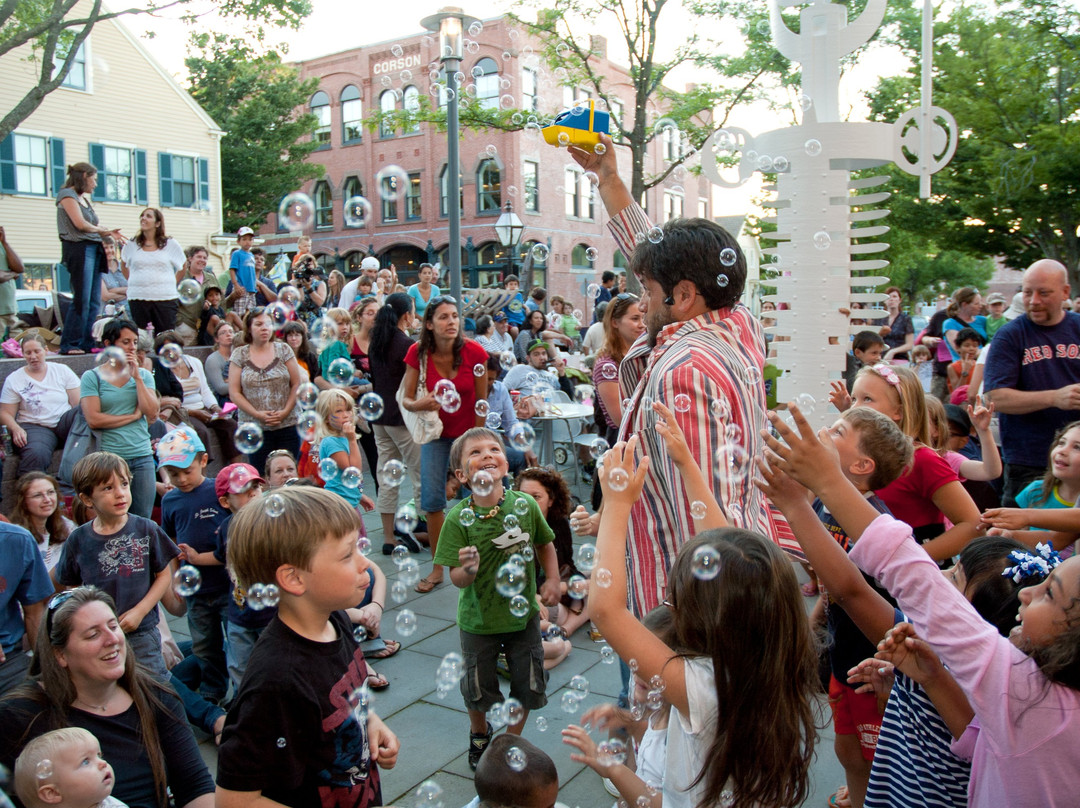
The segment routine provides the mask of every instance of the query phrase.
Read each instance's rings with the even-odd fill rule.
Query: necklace
[[[78,697],[74,700],[73,705],[81,702],[85,706],[95,711],[105,713],[112,699],[112,696],[110,696],[104,705],[97,705],[91,704]]]
[[[503,495],[500,499],[486,514],[482,514],[476,513],[476,519],[481,520],[489,520],[495,517],[499,514],[501,505],[505,502],[505,491]]]

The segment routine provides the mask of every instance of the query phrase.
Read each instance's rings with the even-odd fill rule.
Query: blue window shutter
[[[209,169],[208,160],[201,158],[197,160],[198,166],[198,207],[203,210],[209,210],[210,195],[209,174]]]
[[[104,153],[104,146],[100,144],[89,143],[89,151],[90,163],[97,169],[100,176],[99,181],[92,195],[92,199],[96,201],[104,201],[106,198],[106,175]]]
[[[167,153],[158,152],[159,162],[160,205],[163,207],[171,207],[173,203],[172,164],[172,156]]]
[[[9,134],[0,144],[0,192],[12,194],[17,191],[14,155],[14,147],[13,136]]]
[[[49,142],[52,194],[57,195],[65,183],[66,173],[65,153],[64,140],[60,138],[50,138]]]
[[[146,150],[137,150],[134,151],[135,159],[136,199],[136,204],[143,205],[148,205],[148,186],[147,155]]]

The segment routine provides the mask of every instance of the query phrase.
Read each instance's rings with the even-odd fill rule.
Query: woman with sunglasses
[[[608,303],[603,317],[604,333],[604,342],[598,353],[592,371],[592,380],[597,396],[598,407],[603,417],[604,434],[610,445],[615,442],[622,415],[622,400],[618,378],[619,365],[632,344],[645,332],[645,325],[637,296],[627,293],[621,293]]]
[[[456,299],[443,295],[430,299],[423,319],[419,342],[409,347],[405,360],[403,406],[411,412],[437,412],[442,424],[442,436],[421,446],[422,477],[420,503],[426,517],[431,551],[434,558],[446,506],[446,487],[450,448],[454,440],[474,426],[483,426],[486,420],[475,412],[476,402],[487,397],[488,389],[486,367],[487,353],[476,341],[465,339]],[[428,593],[443,580],[443,567],[435,565],[430,574],[416,585],[416,592]],[[436,387],[447,388],[446,381],[450,382],[452,395],[435,397]],[[425,389],[418,390],[421,361],[425,370]]]
[[[229,381],[230,400],[239,408],[237,433],[243,436],[236,439],[237,448],[248,456],[248,462],[256,468],[262,468],[269,453],[276,449],[286,449],[298,457],[300,449],[300,437],[295,428],[297,421],[295,406],[297,390],[301,380],[301,373],[291,347],[283,342],[275,340],[272,322],[264,307],[257,307],[246,314],[245,321],[245,344],[234,350],[230,360]],[[261,432],[261,445],[253,450],[246,438],[249,423],[256,425]]]
[[[45,473],[34,471],[20,477],[16,484],[14,504],[10,515],[12,523],[25,528],[32,534],[37,543],[47,569],[51,572],[59,560],[63,544],[75,524],[63,514],[59,486],[55,478]]]
[[[10,769],[22,748],[31,740],[51,730],[69,726],[87,729],[99,740],[103,758],[121,767],[112,795],[131,808],[213,808],[215,787],[185,718],[183,706],[172,690],[135,664],[110,597],[94,587],[81,587],[56,594],[48,603],[38,633],[30,679],[5,695],[0,704],[0,763]]]

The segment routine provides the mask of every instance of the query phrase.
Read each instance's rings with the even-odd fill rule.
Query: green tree
[[[191,94],[226,132],[221,144],[224,229],[232,232],[242,226],[258,227],[277,206],[282,196],[297,189],[308,180],[322,176],[324,167],[305,160],[319,144],[313,137],[317,124],[315,116],[301,111],[318,85],[316,77],[303,82],[295,68],[282,64],[280,56],[273,51],[258,56],[245,43],[223,38],[202,42],[205,46],[201,54],[186,59]]]
[[[1072,286],[1080,288],[1080,105],[1080,9],[1066,3],[1029,1],[1025,4],[982,8],[958,6],[947,19],[935,23],[934,103],[955,115],[960,133],[956,153],[949,165],[934,176],[932,199],[918,199],[917,179],[894,169],[895,191],[889,223],[897,230],[971,257],[1002,256],[1009,267],[1021,269],[1040,257],[1052,257],[1067,266]],[[881,81],[869,96],[874,119],[892,121],[919,101],[917,67],[907,75]],[[908,53],[914,53],[918,42],[908,34],[897,41]]]
[[[77,52],[96,24],[111,19],[159,13],[168,9],[188,9],[191,0],[145,1],[124,9],[113,11],[105,8],[101,0],[0,0],[0,60],[18,59],[25,51],[18,50],[30,45],[29,58],[38,65],[36,82],[13,108],[0,117],[0,141],[37,109],[47,95],[60,86],[72,66]],[[309,0],[217,0],[215,10],[220,16],[244,22],[249,36],[262,40],[267,27],[297,27],[310,12]],[[189,11],[184,18],[194,23],[200,15]]]

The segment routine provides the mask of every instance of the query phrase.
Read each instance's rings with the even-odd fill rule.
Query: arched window
[[[440,216],[448,216],[448,166],[444,165],[439,174]],[[459,175],[459,212],[463,207],[463,185]]]
[[[343,144],[358,143],[362,138],[362,106],[361,93],[355,85],[346,85],[341,94],[342,140]]]
[[[492,59],[485,57],[478,61],[472,70],[472,74],[475,80],[476,92],[476,98],[481,107],[488,109],[499,109],[499,102],[500,88],[497,63]]]
[[[329,95],[322,91],[318,91],[312,97],[310,103],[310,110],[317,120],[317,127],[314,134],[314,140],[321,145],[329,146],[331,138],[331,116]]]
[[[367,216],[356,216],[357,212],[363,210],[354,202],[351,206],[349,201],[356,197],[363,197],[363,187],[359,178],[353,176],[346,179],[343,185],[343,204],[345,208],[345,214],[343,221],[345,227],[366,227],[370,222],[366,220]]]
[[[485,159],[480,164],[477,170],[478,213],[497,212],[501,210],[501,200],[500,169],[493,159]]]
[[[343,198],[348,199],[354,196],[363,196],[363,186],[361,180],[355,176],[350,176],[345,181],[343,185]]]
[[[410,85],[404,89],[403,97],[404,101],[404,110],[412,115],[416,115],[420,111],[419,92],[415,86]],[[415,133],[420,131],[420,123],[418,119],[413,119],[408,123],[404,129],[405,133]]]
[[[331,190],[329,185],[326,181],[321,181],[316,184],[314,193],[315,207],[315,224],[316,228],[333,228],[333,203]]]
[[[617,270],[625,270],[627,267],[627,261],[621,250],[616,249],[613,259],[613,267]]]
[[[396,97],[393,90],[387,90],[380,94],[379,99],[380,112],[384,114],[393,113],[396,111]],[[392,122],[384,120],[380,122],[379,131],[381,137],[394,137],[395,131]]]
[[[591,269],[593,264],[587,255],[587,245],[583,244],[577,244],[572,248],[571,259],[571,265],[573,269]]]

